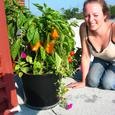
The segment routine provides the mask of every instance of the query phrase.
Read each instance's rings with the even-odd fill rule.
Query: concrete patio
[[[97,88],[85,87],[86,88],[76,89],[71,89],[67,92],[65,96],[69,102],[71,102],[73,105],[71,109],[67,110],[63,108],[58,105],[57,104],[54,108],[46,110],[34,110],[27,107],[24,103],[22,99],[18,96],[18,100],[20,104],[20,112],[18,112],[14,115],[115,115],[115,92],[110,90],[105,90]],[[75,80],[71,78],[68,78],[63,80],[67,84]]]

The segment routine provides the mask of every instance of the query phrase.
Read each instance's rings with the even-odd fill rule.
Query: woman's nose
[[[90,22],[94,19],[92,15],[91,16],[90,14],[89,19]]]

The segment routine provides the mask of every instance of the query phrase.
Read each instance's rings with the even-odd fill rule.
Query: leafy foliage
[[[115,18],[115,5],[110,5],[109,9],[110,7],[110,12],[111,18]]]
[[[67,76],[71,76],[76,69],[74,63],[70,63],[68,60],[68,56],[69,56],[71,51],[74,50],[75,41],[74,40],[74,33],[69,24],[58,11],[56,11],[50,8],[45,4],[43,6],[39,4],[34,4],[37,8],[38,10],[42,12],[42,16],[36,16],[32,15],[30,11],[26,8],[22,6],[21,6],[14,0],[11,1],[5,0],[5,4],[7,19],[9,36],[10,46],[12,59],[15,64],[14,72],[15,72],[20,76],[24,75],[23,74],[23,73],[27,73],[37,75],[45,74],[50,73],[54,73],[64,77]],[[54,33],[52,35],[52,32],[56,32]]]
[[[79,12],[79,8],[66,9],[62,8],[61,10],[65,19],[69,19],[74,18],[79,19],[83,19],[83,12]]]

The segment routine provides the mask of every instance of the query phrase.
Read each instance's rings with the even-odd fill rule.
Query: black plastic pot
[[[24,74],[22,78],[23,84],[26,100],[26,105],[31,108],[36,109],[48,109],[54,107],[58,104],[59,100],[59,97],[57,95],[57,90],[59,86],[59,83],[58,85],[57,80],[59,80],[59,77],[53,74],[41,75],[30,75]]]

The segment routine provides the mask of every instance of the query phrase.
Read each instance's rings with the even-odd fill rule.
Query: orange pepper
[[[52,39],[56,39],[60,36],[59,35],[56,29],[53,29],[52,33],[51,31],[51,37]]]
[[[45,49],[48,54],[52,54],[54,50],[55,41],[53,40],[47,44]]]
[[[39,40],[35,45],[31,46],[32,51],[36,51],[40,48],[41,44]]]

